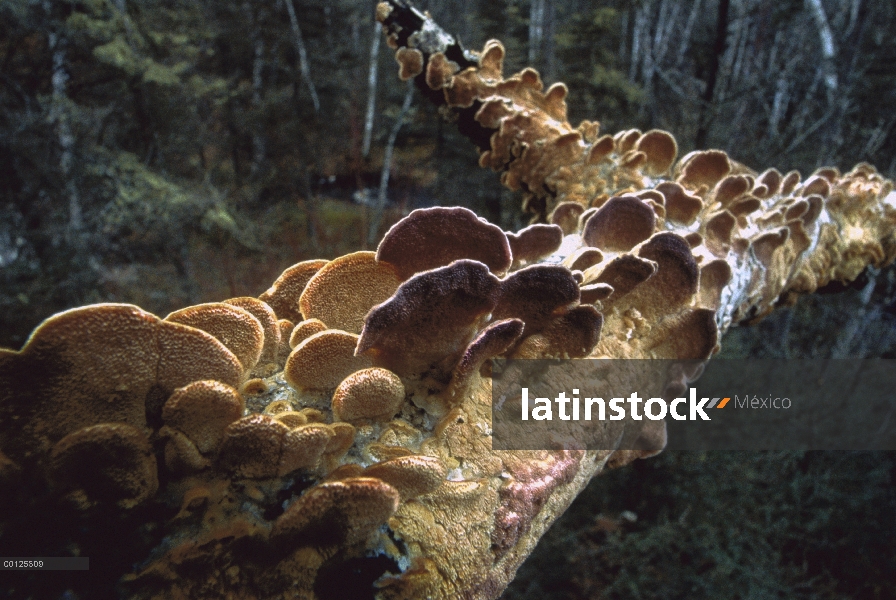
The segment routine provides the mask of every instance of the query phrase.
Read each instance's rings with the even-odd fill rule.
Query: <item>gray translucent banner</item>
[[[579,360],[496,360],[493,371],[493,415],[492,447],[496,450],[554,450],[558,449],[633,450],[649,453],[663,448],[685,450],[896,450],[896,360],[876,359],[760,359],[693,361],[583,359]]]

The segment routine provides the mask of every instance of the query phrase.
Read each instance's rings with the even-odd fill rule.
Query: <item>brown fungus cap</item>
[[[656,235],[640,247],[638,254],[640,258],[652,261],[658,264],[657,272],[646,285],[635,292],[644,294],[645,305],[638,307],[646,317],[666,311],[673,307],[687,303],[696,292],[698,287],[699,271],[688,242],[674,233],[664,232]]]
[[[264,344],[264,331],[260,322],[246,310],[226,303],[208,303],[189,307],[173,312],[165,317],[166,321],[189,326],[209,333],[223,343],[240,361],[246,373],[252,369],[259,360]]]
[[[589,268],[602,262],[604,258],[603,253],[596,248],[590,247],[583,247],[575,250],[560,263],[573,271],[584,271]]]
[[[806,181],[800,188],[798,191],[798,195],[803,196],[818,195],[824,198],[828,197],[831,192],[831,186],[829,180],[819,175],[815,175],[806,180]]]
[[[533,224],[515,233],[507,232],[506,236],[510,245],[514,267],[534,262],[545,257],[549,256],[559,248],[563,240],[563,232],[559,225]]]
[[[675,182],[663,182],[658,185],[656,190],[664,195],[665,199],[666,219],[672,222],[687,225],[693,223],[704,207],[703,202],[700,197],[689,194],[681,185]]]
[[[727,252],[732,240],[732,235],[737,222],[733,214],[727,210],[722,210],[709,216],[704,225],[704,237],[707,247],[713,252],[719,255],[724,256]]]
[[[647,161],[647,157],[645,153],[633,149],[622,155],[618,160],[619,168],[623,171],[628,171],[633,177],[636,172],[643,171]]]
[[[277,324],[277,318],[272,308],[264,302],[252,297],[239,297],[226,300],[225,303],[244,309],[257,319],[262,327],[264,335],[264,342],[261,355],[259,359],[259,363],[275,362],[281,340],[280,330]]]
[[[606,300],[608,298],[613,294],[614,288],[610,285],[606,283],[594,283],[580,286],[580,302],[583,304],[592,304],[598,301]]]
[[[400,378],[388,370],[374,367],[352,373],[339,384],[332,398],[332,407],[335,420],[354,422],[367,420],[376,421],[388,421],[399,411],[405,398],[405,388]]]
[[[524,330],[524,322],[518,319],[505,319],[490,323],[486,328],[481,331],[465,350],[458,365],[454,368],[449,389],[450,396],[454,396],[468,384],[469,380],[485,361],[506,351],[520,338]]]
[[[699,308],[686,311],[683,315],[674,317],[672,324],[667,324],[661,343],[651,349],[657,356],[668,357],[675,357],[681,359],[705,359],[710,357],[717,347],[719,338],[719,333],[715,318],[715,310],[706,308]]]
[[[412,455],[378,463],[366,468],[363,476],[377,478],[394,487],[399,493],[403,501],[433,492],[439,488],[445,480],[446,470],[440,459],[428,456]]]
[[[327,390],[336,388],[343,379],[351,373],[372,366],[369,357],[355,355],[355,348],[358,343],[358,336],[341,330],[329,329],[313,335],[301,342],[288,357],[283,373],[286,380],[295,390]]]
[[[335,422],[327,426],[334,433],[323,452],[331,459],[342,457],[353,445],[357,429],[352,425],[345,422]]]
[[[236,477],[260,479],[278,477],[284,437],[290,430],[287,426],[267,415],[256,414],[244,417],[230,424],[225,430],[224,438],[218,459],[218,466],[233,473]]]
[[[158,433],[159,438],[166,440],[163,452],[165,466],[170,473],[176,476],[184,476],[197,473],[211,466],[211,461],[200,453],[195,444],[184,434],[167,426],[163,426]]]
[[[277,468],[277,475],[282,477],[298,470],[317,470],[321,457],[327,450],[329,445],[335,437],[335,433],[329,426],[319,423],[311,423],[290,428],[283,436],[280,456]]]
[[[676,140],[670,133],[660,130],[651,130],[642,135],[634,146],[634,149],[646,154],[646,161],[644,165],[644,170],[648,175],[655,176],[666,174],[674,163],[678,150]]]
[[[278,319],[277,322],[278,329],[280,330],[280,342],[277,356],[278,364],[282,364],[283,362],[291,351],[291,347],[289,343],[295,326],[292,321],[285,319]]]
[[[263,413],[275,417],[280,414],[287,412],[291,412],[294,410],[291,402],[287,400],[276,400],[271,402],[264,407]]]
[[[395,58],[400,67],[399,73],[399,77],[403,82],[413,78],[422,73],[424,59],[423,55],[419,50],[406,48],[402,47],[397,50],[395,54]]]
[[[290,348],[294,348],[310,336],[328,329],[327,325],[319,319],[311,318],[297,324],[293,329],[289,338],[289,344]]]
[[[780,195],[785,196],[791,195],[801,181],[801,176],[799,172],[800,171],[792,170],[784,176],[781,182]]]
[[[752,188],[752,184],[751,178],[743,175],[730,175],[721,180],[715,187],[713,194],[713,201],[720,203],[725,208]]]
[[[768,197],[776,194],[780,191],[783,178],[782,174],[776,169],[770,168],[758,176],[756,180],[756,184],[766,186],[766,191]]]
[[[557,265],[543,265],[539,264],[524,268],[509,275],[501,284],[501,296],[493,311],[493,318],[497,320],[515,318],[524,322],[527,336],[536,333],[555,316],[564,313],[579,302],[579,286],[571,272],[564,267]]]
[[[245,406],[243,399],[235,389],[223,383],[208,380],[194,382],[175,391],[163,406],[162,417],[168,426],[186,435],[203,455],[214,452],[223,439],[224,431],[229,424],[242,417]]]
[[[484,264],[470,260],[459,260],[448,266],[421,273],[404,282],[390,299],[370,311],[357,346],[358,354],[371,354],[377,364],[389,367],[401,375],[416,373],[430,365],[451,357],[457,357],[474,336],[481,322],[496,307],[502,284]]]
[[[783,245],[788,239],[791,231],[785,227],[772,231],[761,234],[751,241],[751,247],[754,255],[761,264],[768,268],[773,267],[773,258],[775,251]]]
[[[0,447],[15,461],[25,455],[34,456],[34,449],[46,451],[64,436],[82,428],[102,422],[127,423],[139,428],[146,427],[147,414],[158,418],[162,405],[174,389],[200,379],[214,379],[232,386],[240,384],[242,368],[236,357],[211,335],[193,328],[160,320],[155,316],[131,305],[101,304],[66,311],[49,318],[36,329],[20,352],[0,352],[0,421],[6,423],[19,422],[18,426],[0,428]]]
[[[299,308],[299,299],[309,279],[329,261],[323,260],[308,260],[296,264],[288,268],[281,274],[270,288],[259,296],[259,299],[270,305],[279,319],[287,319],[295,323],[302,321],[303,317]]]
[[[394,293],[400,282],[393,267],[387,263],[377,262],[375,252],[361,251],[342,256],[328,263],[308,281],[299,303],[302,314],[307,319],[318,319],[332,329],[338,329],[352,333],[360,333],[367,312],[375,305],[382,303]]]
[[[717,150],[710,150],[706,151],[694,151],[682,158],[676,171],[681,171],[676,180],[689,189],[698,189],[703,186],[711,188],[731,172],[732,166],[725,152]]]
[[[571,202],[562,202],[557,205],[552,212],[549,218],[550,222],[560,227],[564,235],[568,235],[574,233],[578,230],[578,220],[585,208],[581,203],[569,201]]]
[[[582,358],[588,356],[600,340],[600,334],[603,323],[603,316],[593,305],[582,305],[576,307],[563,316],[557,318],[541,333],[524,340],[520,347],[520,357],[527,357],[525,347],[531,339],[534,343],[531,349],[537,349],[537,354],[528,357],[573,358]]]
[[[443,53],[437,52],[430,57],[426,67],[426,73],[425,80],[427,85],[430,89],[437,90],[441,89],[450,83],[452,77],[459,69],[457,63],[448,60]]]
[[[656,216],[651,207],[635,196],[619,196],[610,199],[590,217],[584,226],[582,236],[585,244],[607,251],[626,251],[650,237],[655,228]]]
[[[635,145],[643,135],[639,129],[631,129],[629,130],[624,130],[617,133],[613,136],[616,151],[620,156],[634,149]]]
[[[94,503],[114,503],[123,508],[130,508],[146,500],[154,494],[158,486],[156,461],[148,438],[140,429],[124,423],[103,423],[81,429],[66,436],[54,446],[51,457],[52,478],[60,488],[83,493],[88,506]]]
[[[390,228],[378,247],[376,260],[388,262],[395,267],[401,280],[405,280],[417,273],[447,265],[458,259],[469,259],[478,261],[488,266],[491,271],[499,275],[505,273],[511,265],[511,252],[507,238],[501,229],[480,218],[471,210],[460,207],[448,208],[434,207],[415,210]]]
[[[500,41],[492,39],[487,41],[479,57],[479,68],[483,77],[490,79],[501,79],[503,68],[503,62],[505,55],[505,49]]]
[[[656,262],[639,258],[629,254],[623,254],[614,259],[606,265],[593,267],[584,273],[586,283],[609,284],[614,290],[612,297],[614,301],[629,293],[636,287],[654,275],[657,269]]]
[[[720,306],[721,295],[724,288],[732,278],[732,271],[730,265],[724,260],[716,259],[700,267],[699,295],[698,304],[702,307],[717,310]]]
[[[287,427],[292,428],[308,423],[308,420],[306,416],[300,412],[294,411],[290,412],[282,412],[273,416]]]
[[[368,477],[350,477],[342,480],[323,483],[310,488],[298,499],[288,506],[286,510],[274,523],[271,535],[272,539],[287,544],[291,548],[298,546],[329,547],[350,547],[365,542],[372,533],[386,522],[398,508],[400,496],[396,489],[380,479]]]
[[[749,195],[734,202],[730,205],[728,210],[734,215],[737,216],[746,215],[755,212],[761,208],[761,202],[759,198]]]

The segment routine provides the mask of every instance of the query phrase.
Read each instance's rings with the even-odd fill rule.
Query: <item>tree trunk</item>
[[[75,139],[68,112],[67,84],[69,76],[65,69],[66,57],[66,40],[56,32],[49,34],[49,45],[52,50],[51,101],[51,118],[55,125],[60,152],[59,167],[68,201],[69,214],[68,231],[71,241],[77,241],[80,237],[83,226],[83,214],[80,195],[73,173],[74,151]]]
[[[817,27],[821,45],[822,55],[822,67],[824,74],[824,81],[827,91],[828,101],[830,105],[835,101],[838,84],[836,68],[834,62],[836,54],[833,35],[821,0],[806,0],[808,6]]]
[[[377,202],[374,208],[374,212],[370,221],[368,235],[368,242],[371,246],[375,245],[379,236],[379,230],[385,206],[393,152],[398,133],[410,108],[414,93],[413,78],[408,83],[406,92],[401,110],[391,131],[386,145]]]
[[[301,31],[293,4],[293,0],[283,0],[289,16],[294,39],[300,63],[300,71],[309,91],[315,112],[319,112],[320,108],[319,99],[313,82],[310,73],[310,69],[306,50]]]
[[[529,36],[528,61],[530,65],[538,69],[542,67],[541,61],[543,54],[544,21],[545,13],[545,0],[531,0],[530,6],[529,25]]]
[[[712,105],[721,62],[727,46],[728,18],[730,0],[719,0],[715,41],[703,98],[704,104],[702,105],[698,128],[695,138],[695,147],[700,148],[706,147],[709,126],[712,118],[711,113],[714,109]]]
[[[368,158],[371,146],[373,125],[375,113],[376,96],[376,92],[378,73],[378,59],[380,43],[382,36],[381,26],[375,22],[370,54],[370,63],[368,75],[368,97],[364,127],[364,134],[362,146],[362,153],[363,157]]]
[[[692,32],[700,12],[701,4],[701,0],[694,0],[693,6],[686,23],[684,31],[680,38],[680,43],[675,64],[675,68],[680,68],[681,65],[689,46]]]

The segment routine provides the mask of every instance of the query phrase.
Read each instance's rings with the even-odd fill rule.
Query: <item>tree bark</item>
[[[297,52],[299,56],[300,70],[302,77],[305,81],[310,94],[315,112],[319,112],[320,106],[318,95],[310,74],[310,69],[306,49],[301,31],[293,4],[293,0],[283,0],[289,16],[295,44]]]

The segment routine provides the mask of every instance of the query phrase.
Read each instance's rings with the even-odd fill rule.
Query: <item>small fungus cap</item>
[[[665,199],[666,219],[669,221],[685,225],[690,225],[697,217],[704,208],[704,204],[700,197],[689,194],[681,184],[674,182],[663,182],[658,185],[656,190],[663,194]]]
[[[305,319],[318,319],[332,329],[338,329],[353,333],[360,333],[366,313],[375,305],[382,303],[394,293],[400,282],[393,267],[387,263],[377,262],[375,252],[360,251],[346,255],[329,262],[308,281],[299,301],[300,309]]]
[[[585,209],[583,205],[577,202],[560,202],[554,209],[549,218],[550,222],[560,227],[564,235],[568,235],[574,233],[578,230],[578,220]]]
[[[292,331],[289,338],[289,344],[290,348],[294,348],[310,336],[328,329],[327,325],[319,319],[311,318],[297,324]]]
[[[176,390],[164,405],[162,411],[162,417],[166,424],[186,435],[196,446],[201,453],[208,454],[214,451],[223,440],[225,428],[231,423],[242,417],[245,405],[241,396],[234,388],[216,381],[197,381]]]
[[[365,469],[364,476],[377,478],[387,483],[396,489],[405,501],[437,490],[445,480],[446,470],[439,459],[427,456],[412,455],[397,458],[375,464]]]
[[[281,451],[284,437],[290,430],[286,425],[267,415],[255,414],[240,418],[226,428],[218,460],[218,464],[238,477],[253,478],[270,478],[278,476],[280,468]]]
[[[154,494],[158,486],[156,461],[148,438],[140,429],[124,423],[103,423],[81,429],[65,437],[56,444],[51,455],[51,468],[54,481],[63,488],[81,490],[86,494],[88,502],[115,503],[124,508],[130,508],[146,500]]]
[[[725,152],[718,150],[710,150],[706,151],[694,151],[682,158],[679,165],[680,174],[676,180],[689,189],[698,189],[703,186],[711,188],[731,172],[732,166]]]
[[[585,244],[607,251],[627,251],[648,238],[654,232],[656,216],[652,208],[636,196],[618,196],[610,199],[591,216],[584,225],[582,236]]]
[[[547,265],[537,264],[519,270],[508,276],[501,284],[501,296],[493,312],[493,319],[515,318],[524,322],[527,334],[536,333],[549,320],[555,315],[565,312],[579,301],[580,294],[578,284],[569,269],[558,265]]]
[[[225,303],[244,309],[257,319],[262,327],[264,335],[264,343],[259,363],[275,361],[281,339],[280,330],[277,324],[277,318],[275,313],[269,305],[262,301],[252,297],[239,297],[226,300]]]
[[[405,389],[400,377],[385,369],[374,367],[352,373],[339,384],[332,398],[332,407],[335,419],[350,422],[367,420],[380,421],[388,421],[398,412],[405,398]]]
[[[628,254],[624,254],[617,257],[604,266],[595,266],[585,272],[585,279],[586,283],[607,284],[613,288],[613,301],[617,300],[651,277],[656,273],[657,267],[655,262],[647,260]],[[596,270],[596,275],[592,276],[591,270]]]
[[[380,479],[369,477],[350,477],[342,480],[322,483],[309,489],[297,500],[288,506],[285,512],[274,522],[271,537],[291,547],[300,546],[328,547],[333,546],[352,546],[363,542],[392,516],[398,507],[400,499],[399,491]]]
[[[602,252],[596,248],[590,247],[583,247],[577,249],[563,260],[561,264],[573,271],[584,271],[589,268],[602,262],[604,257]]]
[[[460,207],[448,208],[434,207],[415,210],[390,228],[378,247],[376,260],[388,262],[395,267],[401,280],[405,280],[417,273],[447,265],[458,259],[469,259],[478,261],[488,266],[495,274],[502,274],[508,270],[511,264],[511,252],[507,238],[501,229],[480,218],[471,210]]]
[[[317,423],[309,423],[289,429],[283,436],[277,471],[277,475],[282,477],[299,470],[313,470],[317,469],[321,457],[335,436],[333,429],[325,424]]]
[[[325,260],[310,260],[298,263],[288,268],[281,274],[270,288],[259,296],[259,299],[270,305],[279,319],[287,319],[295,323],[303,320],[299,305],[299,299],[307,283],[314,274],[329,262]]]
[[[228,303],[208,303],[189,307],[170,313],[164,320],[200,329],[212,335],[228,348],[240,361],[245,372],[251,370],[259,360],[264,344],[264,330],[260,322],[248,311]]]
[[[523,321],[516,319],[506,319],[494,321],[481,331],[465,350],[459,362],[453,371],[450,387],[450,394],[454,396],[466,386],[470,378],[482,365],[488,359],[501,354],[508,350],[522,335],[525,327]]]
[[[658,266],[656,273],[645,286],[634,292],[646,294],[642,299],[646,304],[638,307],[645,316],[652,316],[686,303],[698,291],[699,271],[688,242],[682,237],[670,232],[664,232],[656,235],[640,247],[638,254],[640,258],[655,262]]]
[[[652,176],[662,175],[668,172],[675,160],[678,150],[676,140],[670,133],[660,130],[650,130],[640,137],[634,146],[635,150],[642,152],[647,156],[644,168],[645,173]]]
[[[343,379],[353,372],[372,366],[369,357],[354,355],[359,336],[340,330],[328,329],[307,338],[295,347],[287,359],[283,373],[287,382],[297,390],[327,390],[336,388]]]
[[[559,225],[533,224],[515,233],[506,233],[510,246],[514,265],[525,264],[533,262],[550,255],[559,248],[563,240],[563,231]]]
[[[421,73],[423,69],[424,58],[422,53],[418,50],[401,47],[395,52],[395,59],[398,63],[400,67],[399,73],[399,77],[402,81],[406,81],[415,77]]]

